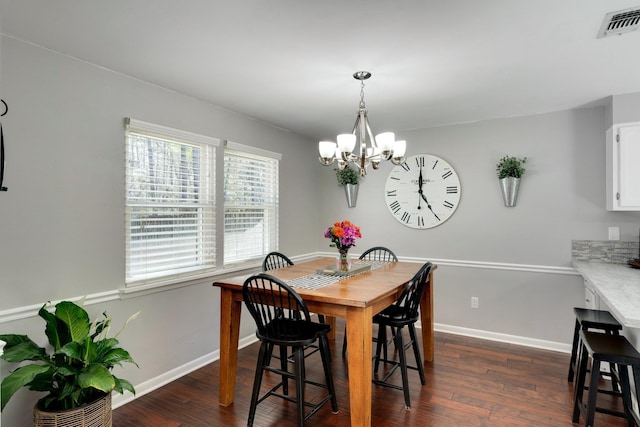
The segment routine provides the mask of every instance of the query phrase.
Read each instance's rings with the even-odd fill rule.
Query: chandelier
[[[366,71],[358,71],[352,75],[356,80],[360,80],[361,86],[359,109],[352,133],[348,134],[341,134],[337,136],[337,143],[332,141],[319,141],[319,162],[327,167],[337,161],[338,169],[346,169],[350,164],[354,164],[363,178],[366,174],[369,163],[375,169],[379,168],[380,162],[390,160],[393,164],[397,165],[403,162],[406,149],[406,140],[395,140],[395,134],[391,132],[380,133],[374,137],[368,121],[364,98],[364,82],[371,77],[371,73]],[[359,147],[356,153],[353,152],[359,140]]]

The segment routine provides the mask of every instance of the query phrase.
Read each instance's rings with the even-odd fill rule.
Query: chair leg
[[[411,405],[410,400],[409,383],[408,379],[407,364],[405,350],[403,340],[403,333],[402,328],[397,328],[394,341],[398,352],[400,366],[403,386],[403,390],[405,402],[405,409],[410,410]]]
[[[577,378],[574,384],[574,407],[572,419],[572,423],[578,423],[583,404],[582,404],[584,393],[584,385],[586,376],[588,357],[583,345],[580,345],[579,351],[577,353],[579,363],[577,369]]]
[[[621,391],[621,389],[617,376],[618,375],[617,371],[613,365],[614,364],[610,364],[610,377],[612,382],[612,386],[613,390]],[[608,331],[607,334],[612,335],[619,335],[618,330],[613,330],[615,331]]]
[[[591,376],[590,380],[588,396],[588,400],[585,417],[585,427],[589,427],[593,426],[596,409],[598,389],[598,387],[600,376],[600,361],[595,358],[593,358],[591,370]]]
[[[389,361],[388,352],[388,339],[387,330],[386,326],[380,325],[379,326],[379,336],[378,341],[382,340],[382,350],[383,356],[382,360],[383,360],[385,364],[388,359]],[[391,338],[394,338],[393,334]]]
[[[572,382],[575,374],[574,370],[574,366],[577,366],[577,355],[579,336],[580,324],[578,320],[576,319],[574,330],[572,349],[569,367],[568,377],[568,382]]]
[[[335,414],[338,413],[337,397],[336,396],[330,360],[329,356],[330,352],[328,341],[326,335],[320,337],[319,343],[321,356],[323,365],[328,392],[330,393],[331,397],[332,412]]]
[[[266,365],[270,365],[271,361],[271,358],[273,350],[273,344],[269,344],[266,358]]]
[[[424,371],[424,367],[420,353],[418,342],[416,338],[416,333],[414,324],[410,324],[408,325],[410,336],[412,342],[412,346],[416,363],[416,367],[419,373],[420,378],[422,386],[426,385],[426,379]]]
[[[343,358],[346,354],[347,348],[347,333],[346,328],[345,326],[345,331],[344,336],[342,348],[342,354]]]
[[[383,349],[382,347],[383,353],[383,360],[389,360],[388,353],[388,343],[387,328],[386,326],[382,326],[383,332]],[[390,327],[392,337],[394,340],[396,331],[394,327]]]
[[[282,371],[288,372],[288,357],[287,353],[288,347],[286,346],[280,346],[280,367]],[[282,390],[284,395],[289,395],[288,386],[288,378],[286,375],[282,375]]]
[[[621,392],[623,400],[624,410],[625,414],[626,414],[629,427],[634,427],[635,423],[634,418],[632,414],[632,404],[630,388],[629,374],[628,370],[628,366],[624,365],[620,366],[619,364],[618,374],[620,375],[620,380]]]
[[[303,427],[305,418],[304,391],[305,374],[304,353],[304,346],[295,347],[294,354],[295,352],[295,372],[296,394],[298,418],[298,423],[299,427]]]
[[[640,403],[640,366],[634,365],[632,371],[634,383],[634,388],[636,395],[636,401]],[[640,419],[637,420],[638,425],[640,425]]]
[[[249,415],[247,425],[248,427],[252,427],[255,416],[256,409],[260,391],[263,372],[265,367],[268,366],[265,363],[267,360],[266,356],[268,352],[269,354],[268,348],[269,344],[263,342],[260,347],[256,368],[250,406]]]
[[[394,337],[397,331],[395,327],[391,326],[390,325],[391,336]],[[392,337],[391,341],[393,341],[395,347],[395,341]],[[397,351],[397,348],[394,350]]]
[[[381,357],[382,347],[384,345],[386,345],[386,340],[384,334],[385,328],[381,325],[379,325],[377,341],[376,345],[376,349],[374,367],[374,373],[377,373],[379,369],[380,355]]]

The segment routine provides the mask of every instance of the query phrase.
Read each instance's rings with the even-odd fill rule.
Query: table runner
[[[318,289],[329,285],[346,278],[353,277],[356,275],[365,273],[366,271],[351,275],[346,276],[337,274],[314,273],[287,281],[286,283],[295,288],[301,288],[311,290]],[[356,261],[352,264],[363,265],[371,265],[371,269],[367,271],[371,271],[387,263],[383,262],[377,261]]]

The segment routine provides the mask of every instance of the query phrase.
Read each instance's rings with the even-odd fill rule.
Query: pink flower
[[[332,242],[330,246],[334,246],[341,250],[348,250],[350,247],[355,246],[355,240],[362,237],[359,227],[346,220],[343,221],[334,223],[334,225],[327,228],[324,233],[324,238],[330,238]]]

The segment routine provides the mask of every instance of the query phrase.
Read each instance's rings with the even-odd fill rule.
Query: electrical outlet
[[[618,227],[608,227],[608,239],[611,240],[620,240],[620,228]]]
[[[479,298],[477,297],[471,297],[471,308],[477,309],[479,306]]]

